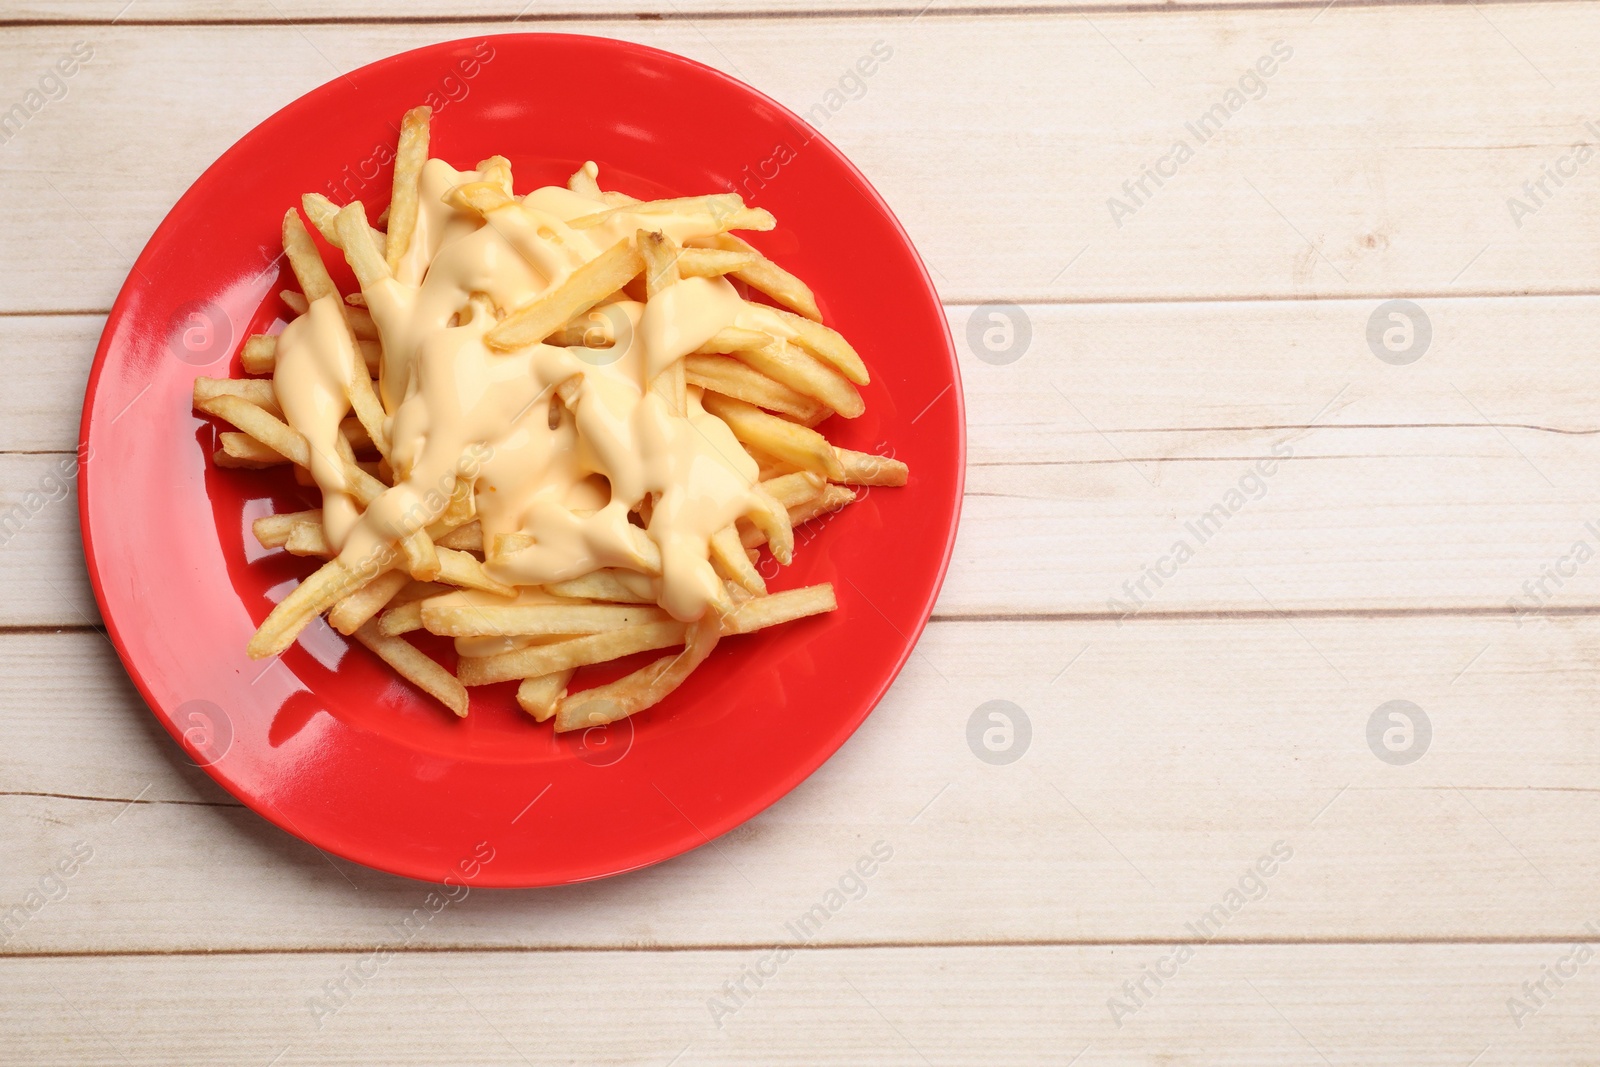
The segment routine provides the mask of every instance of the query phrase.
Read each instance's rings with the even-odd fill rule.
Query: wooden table
[[[1600,162],[1571,146],[1600,139],[1600,10],[1585,4],[1074,3],[987,10],[969,0],[801,0],[746,15],[724,0],[646,0],[621,15],[601,0],[323,3],[312,0],[10,0],[0,32],[0,106],[25,105],[0,146],[1,511],[0,910],[24,905],[0,935],[0,1064],[578,1063],[583,1064],[1582,1064],[1600,1051],[1600,961],[1577,941],[1600,942],[1594,821],[1600,814],[1600,503],[1595,494],[1600,401]],[[962,352],[972,444],[965,522],[938,613],[894,691],[838,755],[788,798],[712,846],[630,877],[542,893],[477,891],[406,929],[430,889],[323,856],[244,809],[183,759],[138,700],[93,617],[63,464],[102,319],[140,246],[189,182],[235,139],[291,98],[362,63],[435,40],[521,29],[625,36],[727,69],[817,121],[892,203],[930,263]],[[1011,701],[1032,726],[1020,760],[980,759],[968,722],[988,701]],[[27,95],[78,41],[92,51],[55,98]],[[828,917],[798,953],[785,924],[821,903]],[[846,75],[879,41],[893,53],[866,79]],[[891,855],[858,884],[847,875],[875,846]]]

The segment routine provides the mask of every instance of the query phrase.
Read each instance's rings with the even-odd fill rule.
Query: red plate
[[[706,842],[759,812],[813,772],[862,722],[903,666],[930,613],[952,551],[964,478],[964,425],[956,359],[938,298],[907,236],[868,182],[836,149],[789,111],[742,83],[675,55],[603,38],[533,33],[444,43],[395,56],[328,83],[263,122],[204,173],[155,232],[114,305],[91,372],[82,425],[81,518],[90,578],[113,641],[134,681],[169,733],[230,792],[277,825],[334,854],[404,876],[499,886],[548,885],[600,877],[658,862]],[[864,417],[827,427],[837,444],[903,457],[913,472],[907,488],[875,490],[841,513],[798,531],[796,563],[776,578],[774,589],[832,580],[841,606],[835,614],[725,641],[682,689],[656,708],[603,732],[557,737],[515,708],[513,683],[474,690],[470,717],[458,721],[320,621],[279,661],[251,662],[243,649],[276,598],[311,569],[305,560],[259,549],[248,533],[253,517],[317,504],[284,473],[216,469],[210,460],[216,428],[190,411],[193,378],[240,373],[237,352],[246,334],[271,329],[284,311],[274,294],[293,282],[278,260],[281,214],[307,190],[363,200],[374,214],[386,201],[398,118],[419,101],[434,105],[432,154],[464,167],[496,152],[510,157],[519,189],[561,181],[587,157],[600,163],[602,180],[635,195],[686,195],[734,189],[777,215],[780,228],[753,241],[812,285],[828,321],[850,337],[873,371]]]

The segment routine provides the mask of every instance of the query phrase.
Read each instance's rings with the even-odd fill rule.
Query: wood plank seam
[[[649,956],[704,952],[739,954],[774,946],[771,938],[740,941],[651,945],[548,945],[521,947],[490,945],[394,945],[390,943],[354,944],[347,947],[282,947],[262,948],[240,947],[98,951],[92,950],[0,952],[0,960],[31,961],[61,959],[126,959],[231,956],[243,957],[310,956],[342,957],[386,950],[396,956],[499,955],[514,957],[577,954],[636,955]],[[1175,948],[1196,943],[1194,939],[1155,938],[1069,939],[854,941],[796,943],[788,946],[799,952],[832,952],[947,949],[960,950],[1025,950],[1045,948]],[[1581,928],[1569,936],[1412,937],[1399,935],[1365,938],[1257,938],[1216,936],[1202,942],[1208,946],[1256,947],[1471,946],[1506,945],[1562,947],[1584,938]]]
[[[934,7],[928,4],[878,8],[867,7],[790,9],[772,8],[732,11],[660,11],[656,10],[539,12],[522,14],[383,16],[360,17],[320,16],[292,19],[257,17],[202,19],[96,18],[0,19],[0,28],[69,27],[175,27],[180,26],[281,27],[286,24],[318,26],[508,24],[572,21],[608,22],[793,21],[824,19],[830,20],[1019,17],[1279,11],[1321,10],[1331,6],[1330,0],[1148,0],[1144,2],[989,5],[969,4]],[[1347,0],[1339,5],[1344,9],[1407,7],[1518,6],[1549,2],[1545,0]]]

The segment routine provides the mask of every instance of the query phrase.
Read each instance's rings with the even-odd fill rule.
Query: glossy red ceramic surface
[[[636,45],[580,36],[529,33],[444,43],[390,58],[330,82],[264,121],[201,176],[153,235],[114,305],[90,377],[82,424],[81,519],[90,576],[113,642],[142,694],[166,728],[225,788],[272,822],[335,855],[413,878],[502,886],[553,885],[627,871],[695,848],[762,810],[811,773],[860,725],[902,667],[928,618],[951,554],[963,485],[964,426],[956,360],[940,304],[918,256],[887,207],[849,161],[797,117],[747,86],[690,60]],[[474,690],[470,717],[459,721],[319,620],[280,661],[249,661],[244,644],[275,601],[313,568],[309,561],[258,548],[249,532],[256,516],[317,505],[286,473],[216,469],[210,459],[218,428],[190,411],[193,378],[239,373],[238,349],[247,334],[276,329],[286,312],[275,293],[294,284],[279,256],[280,217],[307,190],[365,202],[374,216],[387,200],[398,117],[421,101],[434,105],[432,153],[465,168],[497,152],[512,159],[518,190],[561,181],[586,158],[599,163],[603,183],[643,197],[734,190],[776,214],[780,227],[751,240],[813,285],[828,322],[849,336],[872,369],[865,417],[826,426],[837,444],[903,457],[913,472],[907,488],[875,490],[840,514],[798,530],[796,563],[771,582],[775,589],[832,580],[841,606],[836,614],[726,641],[663,705],[605,731],[558,737],[516,709],[513,683]],[[442,640],[425,646],[450,665],[453,653]]]

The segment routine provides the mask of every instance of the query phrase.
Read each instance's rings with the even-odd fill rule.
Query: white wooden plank
[[[0,393],[0,452],[74,451],[76,444],[86,381],[105,316],[0,316],[0,364],[4,365],[7,385]]]
[[[0,602],[0,626],[81,626],[97,624],[99,618],[85,569],[77,514],[76,465],[73,453],[0,454],[0,572],[6,575],[6,595]]]
[[[1589,290],[1600,266],[1600,199],[1586,194],[1590,171],[1581,168],[1517,225],[1506,204],[1583,139],[1600,78],[1586,47],[1600,14],[1582,2],[1477,9],[1474,5],[1263,9],[992,18],[784,19],[541,23],[541,28],[615,35],[673,50],[737,74],[803,113],[810,112],[876,39],[895,50],[861,93],[821,125],[879,186],[919,244],[946,299],[953,301]],[[96,57],[6,145],[0,180],[9,199],[29,205],[0,236],[0,310],[105,309],[152,228],[196,174],[237,138],[283,103],[355,66],[428,42],[506,28],[457,23],[344,26],[36,27],[8,31],[0,102],[24,97],[75,39],[92,43]],[[1203,143],[1185,127],[1226,97],[1279,40],[1292,49],[1257,99],[1240,98],[1221,131]],[[1193,140],[1193,157],[1118,226],[1107,203],[1181,139]],[[250,93],[218,93],[247,70]]]
[[[1024,1063],[1308,1065],[1326,1063],[1401,1063],[1432,1067],[1578,1064],[1589,1062],[1600,989],[1566,944],[1475,946],[1201,946],[1181,969],[1134,1014],[1113,1025],[1107,1001],[1169,951],[1150,946],[807,951],[786,960],[736,1011],[714,1023],[707,1003],[747,968],[774,966],[762,952],[491,954],[401,954],[380,964],[362,955],[103,958],[0,962],[8,995],[0,1005],[0,1054],[6,1062],[79,1067],[182,1062],[233,1065],[351,1062],[398,1064],[833,1064],[935,1065]],[[1572,975],[1538,1011],[1514,1026],[1506,1001],[1556,965]],[[307,1001],[342,979],[352,991],[338,1011],[317,1021]]]
[[[1600,621],[1590,616],[1521,629],[1498,618],[1327,619],[1026,624],[934,623],[892,693],[840,753],[778,805],[711,846],[646,872],[563,890],[477,893],[417,939],[433,948],[762,944],[782,934],[878,843],[893,854],[817,934],[818,943],[1178,939],[1276,846],[1293,853],[1221,933],[1228,939],[1567,937],[1593,916],[1593,820],[1600,815],[1600,737],[1591,708]],[[0,915],[81,842],[94,850],[64,899],[40,911],[10,937],[7,953],[371,946],[428,891],[426,887],[327,858],[238,806],[189,766],[131,692],[106,644],[93,634],[0,638],[8,682],[0,708],[0,822],[8,828],[8,862],[0,875]],[[1390,700],[1412,700],[1431,721],[1432,738],[1418,762],[1392,766],[1368,748],[1368,719]],[[969,720],[991,700],[1013,701],[1029,719],[1032,737],[1018,762],[993,766],[968,747]],[[490,843],[515,850],[514,835]]]
[[[1397,367],[1377,360],[1365,340],[1375,301],[1275,301],[1252,303],[1031,307],[1031,345],[1018,361],[999,366],[974,358],[965,339],[974,308],[951,307],[951,328],[961,340],[972,465],[957,557],[938,610],[949,615],[1127,611],[1237,611],[1442,608],[1581,607],[1600,604],[1600,566],[1567,559],[1578,541],[1600,550],[1590,487],[1600,390],[1589,342],[1600,326],[1600,299],[1566,298],[1425,300],[1434,340],[1418,363]],[[8,596],[0,601],[0,625],[77,625],[94,615],[81,570],[74,500],[48,501],[60,455],[0,455],[0,516],[29,500],[41,506],[0,549]],[[92,316],[0,317],[0,345],[24,386],[0,396],[0,448],[15,451],[73,448],[82,387],[100,319]],[[1209,521],[1205,542],[1188,526],[1219,504],[1232,513]],[[1276,450],[1294,454],[1262,479],[1256,466]],[[893,398],[910,409],[926,402],[912,382]],[[1195,554],[1175,568],[1179,539]]]

